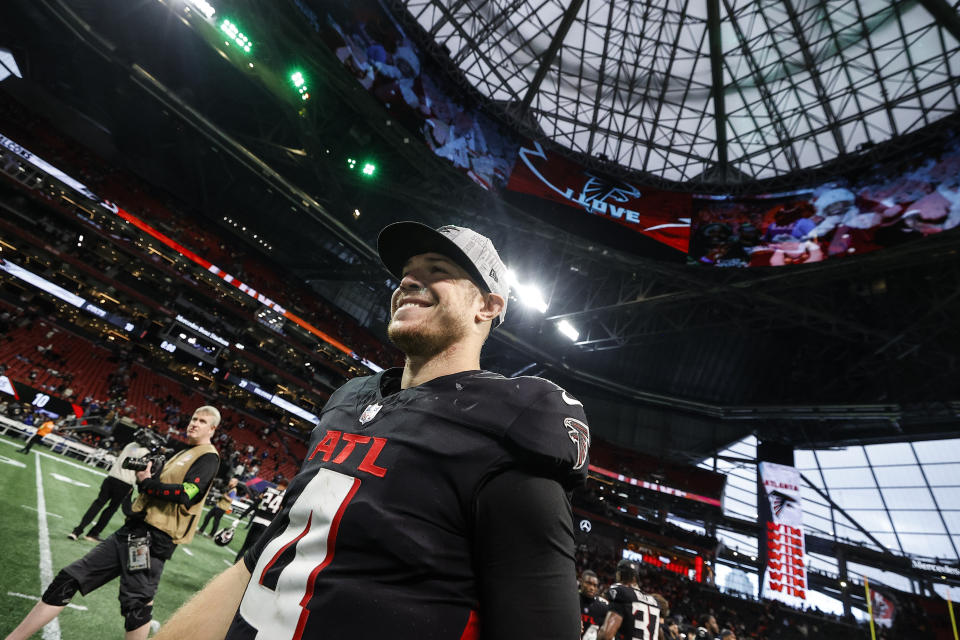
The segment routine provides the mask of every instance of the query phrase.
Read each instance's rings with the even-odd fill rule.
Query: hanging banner
[[[761,582],[761,597],[780,601],[794,607],[802,607],[806,598],[807,579],[804,556],[805,546],[802,524],[802,505],[800,491],[800,473],[796,468],[762,461],[758,466],[758,514],[764,526],[766,541],[759,544],[764,577]]]
[[[586,214],[598,216],[652,238],[682,252],[686,252],[689,244],[692,198],[690,194],[638,187],[627,182],[603,177],[562,156],[545,151],[539,143],[531,142],[520,147],[518,159],[507,185],[508,190],[531,195],[567,206],[581,209]]]
[[[872,606],[873,618],[876,625],[881,627],[890,628],[892,627],[896,608],[893,600],[879,591],[873,586],[870,591]]]

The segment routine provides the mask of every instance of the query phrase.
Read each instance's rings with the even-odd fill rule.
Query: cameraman
[[[83,535],[83,531],[103,508],[103,510],[96,524],[84,538],[89,541],[102,542],[99,536],[122,503],[124,515],[130,515],[131,509],[130,497],[136,480],[136,471],[124,468],[126,459],[143,457],[151,451],[137,440],[140,439],[149,442],[148,434],[142,436],[142,431],[135,434],[135,440],[127,444],[116,459],[102,483],[97,497],[83,516],[80,523],[68,535],[69,539],[76,540]]]
[[[164,465],[157,478],[152,477],[153,461],[136,473],[139,495],[125,524],[85,556],[60,571],[46,590],[41,599],[5,640],[25,640],[57,616],[78,590],[85,595],[119,576],[121,613],[125,617],[126,640],[141,640],[147,638],[152,611],[152,605],[165,561],[171,557],[177,545],[192,541],[203,502],[219,465],[219,457],[210,440],[220,421],[220,412],[213,406],[202,406],[195,411],[186,430],[189,447],[176,454]]]

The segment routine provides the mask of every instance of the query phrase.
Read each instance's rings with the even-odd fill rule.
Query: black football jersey
[[[622,622],[615,638],[626,640],[657,640],[659,636],[659,629],[661,613],[657,600],[651,596],[641,592],[638,588],[621,584],[615,584],[608,589],[606,597],[610,604],[610,609],[622,617]]]
[[[349,381],[331,396],[313,433],[303,466],[291,483],[281,511],[245,559],[252,576],[228,635],[227,640],[315,638],[422,640],[464,640],[479,637],[478,591],[471,551],[475,498],[486,481],[502,471],[517,468],[554,478],[568,489],[581,483],[587,472],[589,433],[582,404],[554,384],[536,377],[508,378],[486,371],[469,371],[440,377],[409,389],[399,389],[399,369]]]
[[[253,523],[260,524],[265,526],[270,524],[279,511],[285,494],[285,490],[280,490],[275,487],[271,487],[264,491],[259,498],[258,503],[253,515]]]
[[[603,625],[609,607],[609,603],[605,598],[598,596],[594,598],[590,598],[580,593],[581,619],[583,631],[581,637],[587,640],[595,640],[597,634],[598,628]]]

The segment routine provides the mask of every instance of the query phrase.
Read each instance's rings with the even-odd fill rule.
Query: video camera
[[[144,471],[148,465],[152,462],[151,475],[156,478],[161,472],[168,456],[173,451],[166,446],[166,440],[148,429],[140,428],[134,434],[134,440],[148,450],[148,454],[141,457],[124,459],[121,464],[122,468],[137,471]]]

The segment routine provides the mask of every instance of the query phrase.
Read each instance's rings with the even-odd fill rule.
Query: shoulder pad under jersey
[[[523,405],[504,435],[507,441],[523,450],[556,464],[562,473],[561,480],[568,488],[582,483],[586,476],[589,457],[590,433],[583,404],[560,387],[549,381],[534,377],[523,377],[510,380],[514,391]]]

